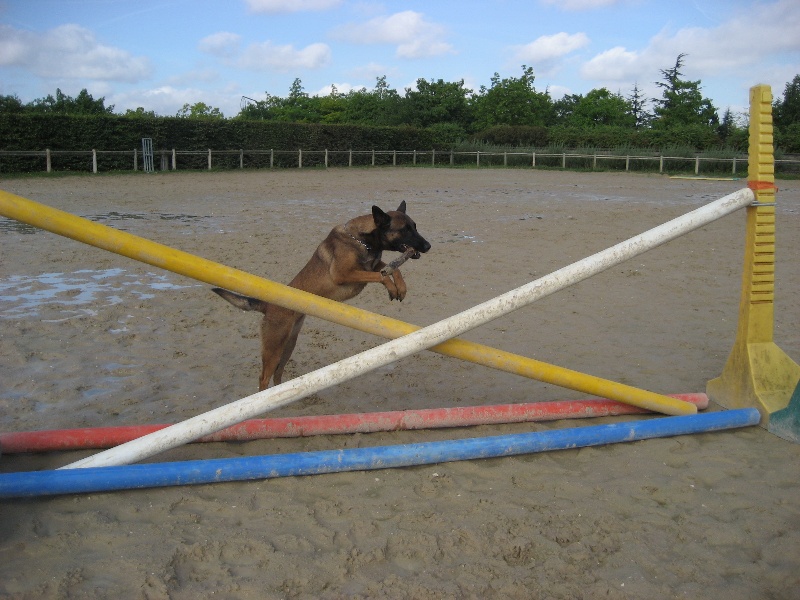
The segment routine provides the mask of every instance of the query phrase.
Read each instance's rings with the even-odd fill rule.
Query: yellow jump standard
[[[746,208],[746,236],[742,286],[736,339],[721,376],[708,382],[706,391],[709,398],[729,408],[756,407],[762,415],[761,425],[776,435],[796,443],[800,441],[800,367],[773,342],[775,274],[775,204],[773,131],[772,118],[772,95],[769,85],[758,85],[750,89],[750,108],[748,182],[756,197],[755,204]]]

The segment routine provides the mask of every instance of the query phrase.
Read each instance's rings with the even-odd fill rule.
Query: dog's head
[[[416,259],[420,258],[420,253],[425,253],[432,247],[417,231],[416,223],[406,214],[406,204],[403,200],[397,210],[385,212],[376,206],[372,206],[372,214],[381,243],[382,250],[404,252],[411,247],[416,251],[412,258]]]

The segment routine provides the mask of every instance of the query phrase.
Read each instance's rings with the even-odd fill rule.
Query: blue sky
[[[536,89],[548,89],[555,100],[566,93],[583,94],[601,86],[628,96],[636,83],[648,97],[661,96],[653,83],[661,78],[659,70],[672,67],[679,53],[686,53],[684,78],[701,81],[703,92],[721,112],[729,107],[738,113],[746,110],[750,85],[769,83],[777,97],[800,70],[800,0],[480,0],[375,1],[365,0],[137,0],[0,0],[0,94],[16,94],[25,102],[54,93],[57,87],[71,96],[85,88],[119,112],[140,106],[163,115],[173,115],[186,103],[205,102],[231,117],[238,113],[242,96],[263,100],[267,93],[285,98],[294,79],[299,77],[307,94],[326,95],[334,84],[341,93],[360,87],[373,88],[377,77],[385,75],[390,86],[401,93],[419,78],[460,81],[477,92],[497,72],[501,77],[520,76],[522,64],[534,67]]]

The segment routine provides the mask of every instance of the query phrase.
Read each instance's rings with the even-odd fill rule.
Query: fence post
[[[435,149],[436,148],[432,149],[432,161],[431,165],[434,166],[435,166]]]
[[[272,148],[270,151],[270,168],[273,168],[274,164],[274,151]]]
[[[566,167],[566,153],[562,153],[562,168],[565,169]]]
[[[736,175],[736,156],[734,156],[732,162],[732,174]]]
[[[97,174],[97,158],[96,149],[92,149],[92,167],[93,173]]]
[[[212,166],[212,151],[209,147],[208,152],[208,170],[211,170]]]
[[[395,149],[393,152],[393,166],[396,166],[397,151]]]
[[[480,151],[477,151],[476,156],[476,166],[479,167],[480,165]]]
[[[302,149],[299,149],[298,152],[298,168],[302,168],[303,164],[302,163]]]
[[[134,148],[133,152],[134,160],[134,165],[133,169],[134,171],[138,171],[138,153],[137,148]]]
[[[51,158],[51,153],[50,149],[46,149],[46,173],[50,173],[52,169]]]
[[[594,153],[593,158],[593,165],[592,169],[595,170],[597,169],[597,153]]]
[[[325,164],[325,168],[328,168],[328,150],[326,147],[325,152],[324,158]]]
[[[536,151],[532,152],[532,168],[535,168],[536,166]]]
[[[348,166],[351,167],[352,167],[353,158],[353,154],[352,147],[349,151],[349,155]]]
[[[243,149],[240,149],[240,169],[243,169]]]
[[[663,155],[660,155],[660,162],[659,169],[659,173],[663,173],[664,158]]]
[[[177,170],[176,151],[175,147],[172,150],[172,169],[173,171]]]
[[[451,148],[450,155],[450,166],[453,166],[454,164],[454,152]]]
[[[417,152],[415,149],[413,152],[413,160],[412,164],[415,166],[416,166],[416,162]]]
[[[630,163],[630,156],[626,156],[625,169],[627,173],[629,171]]]

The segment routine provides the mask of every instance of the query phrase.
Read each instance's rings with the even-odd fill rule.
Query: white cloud
[[[426,20],[423,14],[409,10],[386,16],[377,17],[362,23],[345,25],[334,31],[334,36],[338,39],[356,44],[390,44],[396,46],[396,55],[401,58],[419,58],[436,56],[453,52],[452,46],[444,40],[446,33],[445,28],[435,23]]]
[[[530,63],[534,65],[548,64],[589,44],[590,40],[585,33],[568,34],[564,32],[551,35],[542,36],[526,45],[515,47],[515,60]]]
[[[285,13],[305,11],[319,11],[331,9],[340,5],[342,0],[246,0],[246,4],[252,12],[261,13]]]
[[[220,108],[225,116],[233,116],[238,113],[241,95],[236,86],[227,86],[213,91],[192,87],[177,87],[169,85],[165,85],[156,88],[136,90],[115,95],[111,98],[115,106],[115,112],[123,112],[128,109],[134,110],[138,107],[143,107],[147,110],[153,110],[157,115],[170,116],[175,115],[185,103],[192,105],[198,102],[203,102],[212,107]]]
[[[15,29],[7,25],[0,25],[0,66],[11,66],[25,69],[40,77],[65,80],[72,79],[110,81],[135,82],[148,78],[153,70],[148,57],[137,57],[122,49],[100,43],[91,31],[78,25],[66,24],[41,33]]]
[[[653,74],[652,65],[644,65],[641,54],[627,50],[623,47],[619,46],[600,53],[584,64],[581,70],[581,75],[587,79],[621,81],[635,79],[644,73]]]
[[[567,87],[558,85],[547,86],[547,90],[553,100],[558,100],[568,94],[572,94],[571,89]]]
[[[269,41],[252,44],[245,49],[237,61],[237,65],[242,68],[254,70],[269,70],[285,72],[297,69],[315,69],[327,66],[331,61],[332,56],[330,47],[322,43],[315,43],[300,49],[296,49],[291,45],[276,45]]]
[[[219,32],[201,39],[198,45],[200,50],[209,54],[220,57],[228,57],[232,56],[238,52],[241,39],[240,35],[229,32]]]
[[[800,4],[794,0],[782,0],[769,4],[760,3],[753,6],[752,11],[739,11],[716,27],[709,28],[691,27],[672,32],[664,30],[652,38],[646,46],[640,49],[630,49],[620,46],[603,51],[584,64],[581,70],[581,76],[592,81],[617,82],[648,81],[658,79],[660,70],[673,67],[677,56],[682,53],[687,54],[683,71],[687,78],[699,79],[724,75],[746,75],[747,69],[773,54],[800,51]]]

